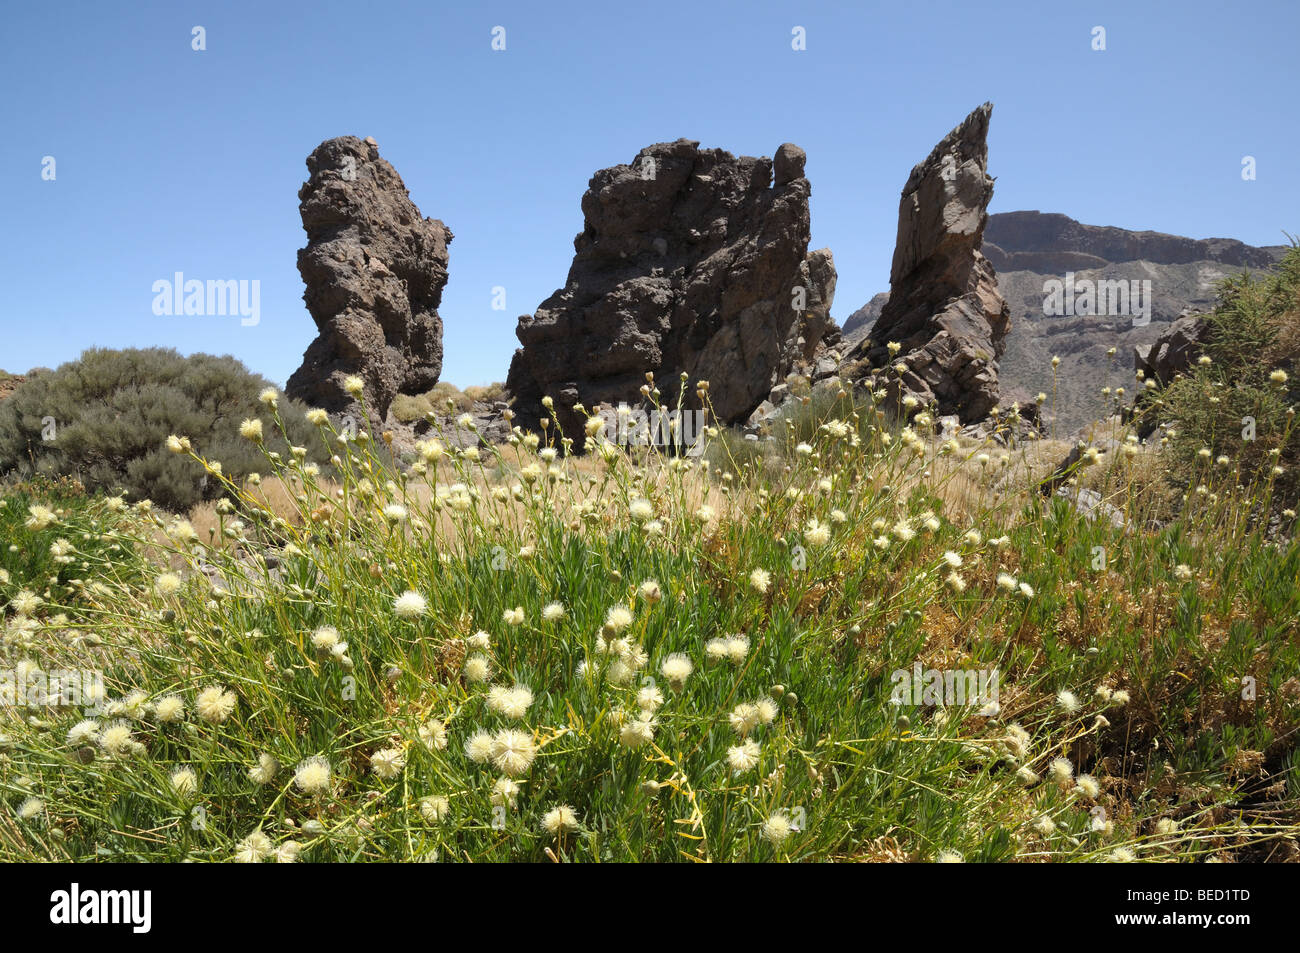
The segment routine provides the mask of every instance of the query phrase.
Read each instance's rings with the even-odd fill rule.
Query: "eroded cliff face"
[[[799,360],[810,360],[823,338],[838,331],[829,315],[836,274],[830,250],[808,251],[810,183],[804,174],[805,152],[789,142],[778,149],[774,159],[737,156],[683,139],[643,148],[631,163],[597,171],[582,199],[584,229],[575,239],[575,255],[564,287],[519,321],[516,333],[522,346],[515,354],[506,384],[524,421],[540,415],[542,397],[551,396],[566,433],[582,446],[581,418],[571,407],[639,403],[648,370],[674,402],[681,374],[709,381],[712,406],[723,423],[744,420]]]

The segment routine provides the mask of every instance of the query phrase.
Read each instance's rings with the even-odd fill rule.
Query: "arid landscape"
[[[682,77],[628,71],[617,94],[628,100],[537,135],[540,93],[576,86],[572,116],[615,84],[584,60],[641,60],[558,12],[506,28],[465,14],[406,12],[438,19],[437,40],[350,12],[342,62],[406,77],[405,44],[454,52],[468,16],[478,58],[428,96],[404,79],[352,85],[290,108],[251,49],[305,56],[279,34],[193,27],[194,102],[244,104],[239,137],[194,158],[158,160],[158,184],[78,158],[67,90],[25,120],[69,157],[47,165],[35,234],[13,245],[15,286],[32,261],[20,256],[57,229],[42,216],[77,216],[57,279],[32,277],[57,320],[14,305],[0,342],[0,861],[10,863],[1300,863],[1300,212],[1205,185],[1205,217],[1172,219],[1169,232],[1120,226],[1104,187],[1074,188],[1047,166],[1078,161],[1065,150],[1030,163],[1039,85],[1050,91],[1067,70],[999,63],[996,79],[963,75],[958,106],[905,86],[828,118],[811,95],[861,59],[841,50],[826,68],[761,58],[762,103],[694,104],[691,122],[643,119]],[[1131,191],[1124,226],[1153,224],[1173,207],[1159,175],[1135,187],[1100,150],[1072,171]],[[1069,35],[1080,90],[1115,80],[1104,30]],[[712,82],[759,25],[715,24],[716,45],[680,62]],[[301,40],[324,86],[338,22],[312,21]],[[831,32],[780,23],[774,46],[796,57]],[[148,90],[121,85],[112,108],[169,93],[140,53]],[[1189,222],[1250,220],[1232,237],[1183,237]],[[1160,167],[1191,205],[1200,165]],[[1254,186],[1254,156],[1229,156],[1230,184]],[[946,40],[985,36],[983,25],[933,27]],[[1278,174],[1277,144],[1262,136],[1260,173]],[[881,53],[947,62],[952,50]],[[504,86],[477,87],[511,55]]]
[[[333,138],[312,151],[300,200],[307,242],[297,259],[319,334],[283,392],[229,358],[183,357],[170,350],[88,350],[78,361],[8,379],[0,408],[3,646],[6,668],[0,856],[10,860],[580,860],[1297,861],[1297,753],[1300,704],[1294,415],[1300,252],[1101,229],[1034,212],[988,218],[988,103],[972,112],[913,169],[903,191],[890,291],[840,326],[829,316],[837,277],[830,250],[810,251],[805,153],[787,142],[769,160],[663,142],[592,178],[567,283],[518,325],[519,345],[505,382],[462,391],[439,382],[449,228],[422,215],[373,139]],[[1132,315],[1044,317],[1042,278],[1069,269],[1080,278],[1155,274],[1162,289],[1138,328]]]

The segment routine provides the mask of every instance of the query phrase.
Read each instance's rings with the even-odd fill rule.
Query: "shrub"
[[[481,402],[488,402],[500,400],[504,392],[504,384],[500,382],[493,382],[486,385],[472,385],[464,389],[465,396],[474,401]]]
[[[1216,306],[1208,317],[1209,331],[1204,355],[1210,362],[1197,364],[1192,373],[1179,377],[1147,403],[1172,430],[1170,476],[1181,487],[1206,487],[1212,493],[1226,484],[1257,487],[1256,497],[1269,505],[1295,507],[1299,483],[1300,449],[1293,438],[1295,406],[1300,397],[1296,364],[1300,363],[1300,246],[1292,247],[1275,271],[1262,276],[1245,273],[1222,281]]]
[[[219,460],[227,474],[237,477],[265,468],[257,447],[240,436],[239,427],[244,418],[263,418],[268,448],[285,452],[288,446],[257,396],[271,384],[233,358],[199,354],[186,358],[174,350],[157,348],[116,350],[93,348],[55,370],[32,374],[0,407],[0,474],[25,479],[38,475],[75,477],[89,489],[123,493],[132,500],[147,498],[178,512],[222,494],[221,482],[208,479],[192,459],[168,453],[164,444],[171,433],[185,436],[210,459]],[[322,446],[303,417],[303,409],[280,395],[279,412],[294,444]]]
[[[411,423],[421,419],[433,410],[433,406],[426,395],[417,395],[397,394],[390,406],[390,412],[393,418],[403,423]]]
[[[452,402],[454,412],[459,413],[471,410],[473,406],[474,400],[450,382],[442,381],[435,385],[433,389],[426,394],[427,398],[438,413],[446,413],[448,409],[448,400]]]
[[[785,466],[785,458],[774,442],[748,440],[733,428],[721,428],[717,439],[708,443],[702,455],[711,468],[723,473],[730,473],[748,479],[761,479]]]
[[[476,403],[499,400],[504,392],[504,384],[497,382],[486,385],[473,385],[462,391],[450,382],[442,381],[424,394],[414,395],[399,394],[390,406],[390,414],[401,423],[411,423],[425,417],[431,412],[441,415],[456,414],[471,411]]]

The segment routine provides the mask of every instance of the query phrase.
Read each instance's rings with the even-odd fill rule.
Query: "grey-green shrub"
[[[182,511],[221,494],[220,481],[206,479],[192,459],[167,452],[164,442],[171,433],[188,437],[207,458],[221,461],[225,473],[235,478],[265,469],[265,460],[254,445],[239,436],[241,420],[261,416],[269,449],[285,452],[288,445],[272,423],[269,410],[258,402],[259,392],[272,385],[232,357],[201,354],[185,357],[171,348],[123,349],[92,348],[57,369],[34,374],[0,405],[0,474],[23,479],[38,475],[76,477],[90,489],[123,493],[131,500],[147,498],[171,510]],[[277,406],[294,444],[310,448],[312,459],[329,459],[316,429],[303,420],[304,408],[280,395]]]

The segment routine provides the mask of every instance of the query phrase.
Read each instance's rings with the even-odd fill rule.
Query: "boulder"
[[[868,337],[856,343],[846,356],[843,376],[886,387],[894,406],[909,393],[925,404],[934,404],[940,414],[955,414],[965,423],[982,420],[999,402],[997,359],[1001,356],[1010,321],[1008,308],[998,291],[995,272],[980,251],[994,181],[987,173],[987,135],[992,106],[988,102],[975,110],[937,145],[927,159],[914,168],[902,192],[890,292]],[[902,346],[896,356],[886,348],[890,342]],[[900,364],[905,368],[901,376],[891,368]]]
[[[1171,383],[1177,375],[1188,373],[1202,353],[1207,342],[1208,325],[1204,315],[1193,314],[1180,317],[1162,331],[1153,344],[1134,346],[1134,361],[1135,369],[1142,372],[1146,379],[1152,379],[1162,386]]]
[[[676,407],[681,373],[688,375],[687,407],[696,407],[694,381],[709,380],[709,397],[718,418],[727,423],[745,420],[799,362],[812,360],[824,338],[839,331],[829,316],[836,274],[830,250],[808,251],[810,183],[804,174],[805,152],[789,142],[777,150],[775,159],[737,156],[681,139],[644,148],[631,163],[597,171],[581,201],[585,225],[574,241],[575,254],[566,283],[531,314],[520,317],[516,333],[521,345],[514,356],[506,383],[522,422],[530,423],[543,413],[541,399],[550,396],[565,433],[583,448],[582,418],[571,407],[641,403],[646,372],[652,372],[666,402]]]
[[[298,253],[298,267],[306,287],[303,298],[320,332],[286,386],[287,395],[335,413],[356,413],[356,402],[343,385],[353,375],[361,378],[372,425],[381,425],[397,393],[423,394],[435,385],[441,373],[443,323],[437,311],[446,281],[451,232],[441,221],[422,217],[394,167],[380,156],[374,140],[345,136],[322,142],[306,160],[310,176],[299,192],[300,210],[308,244]]]
[[[1205,314],[1188,314],[1180,317],[1162,331],[1153,343],[1134,347],[1134,369],[1144,380],[1153,380],[1161,388],[1173,382],[1177,377],[1190,373],[1209,342],[1211,327]],[[1160,405],[1153,394],[1142,387],[1138,391],[1131,406],[1125,409],[1123,416],[1124,422],[1132,422],[1137,435],[1144,440],[1157,430],[1160,424]]]

